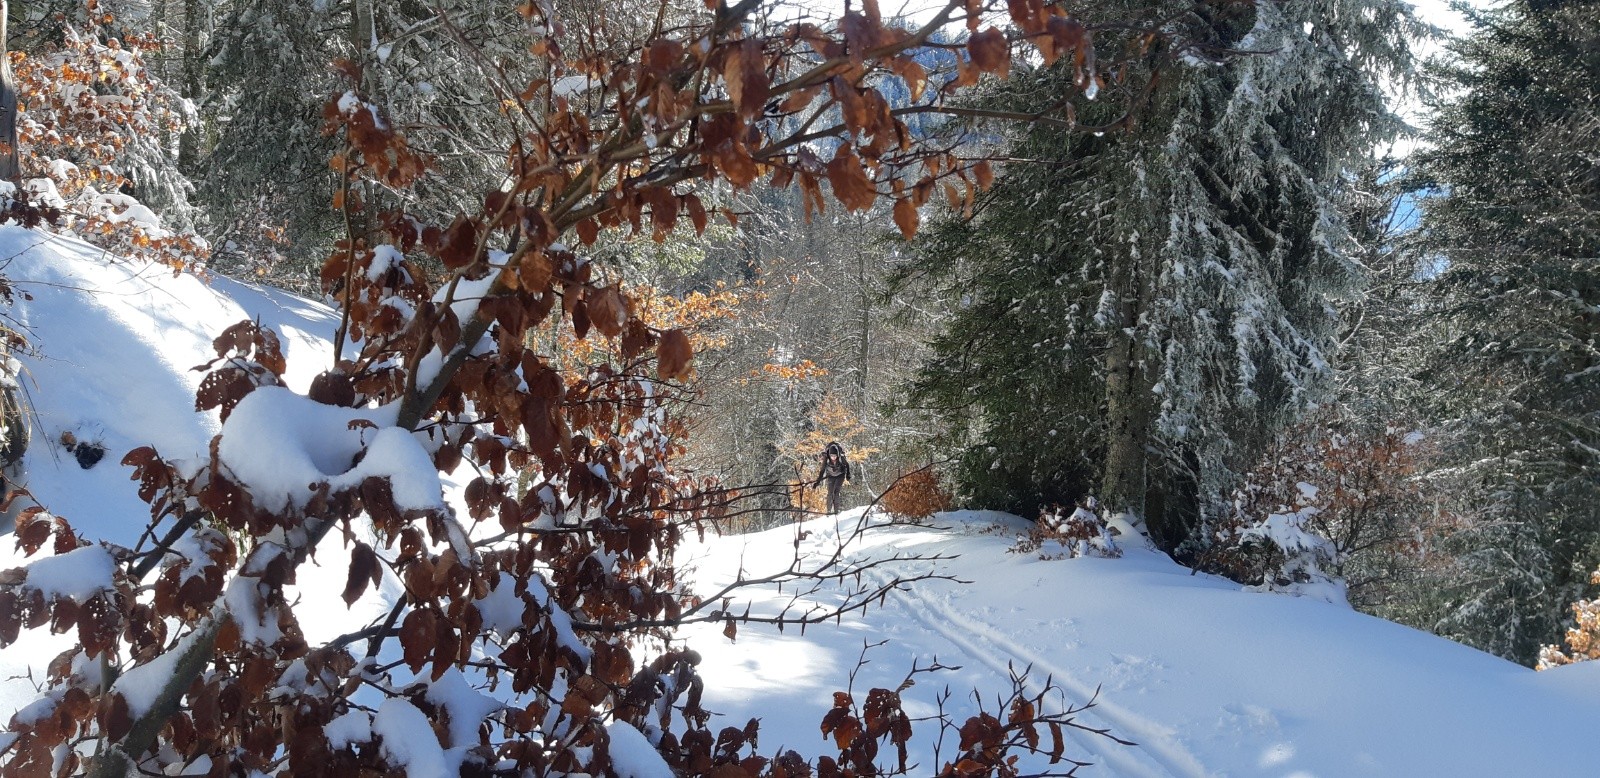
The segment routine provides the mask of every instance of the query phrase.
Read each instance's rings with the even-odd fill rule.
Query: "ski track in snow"
[[[1031,693],[1038,694],[1045,687],[1038,677],[1041,672],[1073,698],[1086,701],[1095,696],[1095,688],[1078,680],[1063,668],[1003,637],[1000,629],[992,624],[963,615],[942,603],[913,589],[903,590],[899,601],[926,627],[1002,676],[1008,676],[1013,667],[1029,668],[1029,676],[1025,683]],[[1075,741],[1086,751],[1100,759],[1119,776],[1138,776],[1196,778],[1213,775],[1192,753],[1171,738],[1163,725],[1106,701],[1102,695],[1091,708],[1075,715],[1079,718],[1096,720],[1113,735],[1136,742],[1138,746],[1124,746],[1091,733],[1069,728]],[[879,586],[889,583],[880,573],[868,572]]]
[[[1086,702],[1095,696],[1096,686],[1082,682],[1060,665],[1010,639],[996,625],[964,614],[920,588],[901,589],[899,597],[891,600],[904,606],[919,623],[1000,675],[1008,678],[1014,667],[1028,668],[1027,690],[1036,695],[1045,687],[1038,675],[1043,674],[1071,697]],[[1075,742],[1117,776],[1147,776],[1151,778],[1202,778],[1218,774],[1209,769],[1162,724],[1104,699],[1103,694],[1091,708],[1074,715],[1123,739],[1136,741],[1137,746],[1124,746],[1084,730],[1065,728]],[[813,541],[820,547],[837,547],[840,541],[837,525],[817,532]],[[892,578],[877,569],[868,569],[865,574],[877,586],[886,586]]]

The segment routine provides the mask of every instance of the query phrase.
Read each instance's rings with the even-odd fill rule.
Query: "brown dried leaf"
[[[460,637],[453,627],[443,619],[436,622],[435,644],[433,654],[433,669],[430,677],[432,681],[437,682],[453,665],[460,651],[461,645]]]
[[[926,69],[920,64],[913,60],[908,60],[900,66],[899,73],[909,89],[912,102],[919,102],[925,92],[928,82]]]
[[[853,716],[848,715],[841,718],[833,732],[835,743],[841,751],[848,750],[855,741],[863,732],[860,720]]]
[[[18,639],[22,625],[21,604],[18,597],[11,591],[0,590],[0,646],[8,646]]]
[[[843,146],[828,164],[827,173],[835,198],[852,211],[869,210],[877,199],[877,192],[859,158],[852,149]]]
[[[718,167],[731,184],[738,188],[743,189],[756,180],[760,174],[760,168],[744,144],[729,140],[714,148],[713,155]]]
[[[580,240],[584,245],[593,245],[598,238],[599,230],[599,224],[592,218],[587,218],[578,222],[575,226],[577,232]]]
[[[1037,750],[1040,742],[1040,738],[1035,720],[1035,708],[1032,702],[1019,697],[1012,705],[1007,724],[1012,727],[1021,727],[1025,739],[1030,749]]]
[[[587,312],[593,327],[606,337],[615,337],[622,334],[628,315],[627,301],[617,286],[608,286],[593,291],[587,297]]]
[[[458,216],[445,232],[436,254],[448,269],[458,269],[471,264],[476,258],[476,251],[478,239],[477,224],[464,216]]]
[[[1004,32],[993,26],[971,36],[968,41],[967,48],[972,64],[981,72],[993,73],[1002,79],[1008,76],[1010,64],[1009,46]]]
[[[460,342],[461,331],[460,321],[452,306],[442,306],[433,333],[433,345],[443,354],[450,354]]]
[[[350,376],[341,371],[323,371],[314,378],[309,389],[308,395],[312,400],[322,404],[340,407],[353,407],[357,398],[354,383]]]
[[[649,70],[664,73],[676,66],[683,53],[683,45],[677,41],[669,39],[656,39],[645,50],[641,63]]]
[[[1043,11],[1042,3],[1037,0],[1007,0],[1008,12],[1014,24],[1020,29],[1029,34],[1037,33],[1042,29],[1041,18]]]
[[[403,619],[399,636],[403,651],[403,659],[413,673],[418,673],[426,665],[433,650],[437,635],[437,617],[432,610],[425,609],[414,609]]]
[[[132,729],[133,721],[127,700],[119,693],[112,691],[101,715],[101,726],[104,736],[111,742],[120,741]]]
[[[687,211],[694,226],[697,236],[704,234],[708,221],[707,212],[700,198],[692,193],[684,196],[683,201],[684,207]]]
[[[972,169],[973,175],[979,189],[985,191],[992,187],[995,177],[992,168],[988,160],[980,160]]]
[[[381,582],[382,567],[379,560],[373,549],[363,542],[357,541],[352,551],[346,586],[342,594],[342,598],[348,607],[361,597],[369,584],[376,586]]]
[[[661,333],[657,345],[658,373],[663,380],[687,380],[690,374],[693,350],[688,337],[681,329],[672,329]]]
[[[875,739],[880,738],[889,733],[893,725],[903,717],[899,695],[895,692],[882,688],[874,688],[869,693],[863,711],[868,736]]]
[[[16,547],[24,551],[25,556],[31,556],[39,550],[50,537],[54,526],[52,521],[47,517],[35,514],[35,517],[25,523],[18,522],[20,528],[16,530],[15,537]]]
[[[1054,46],[1054,51],[1057,56],[1061,56],[1079,49],[1084,43],[1086,29],[1083,24],[1073,17],[1052,16],[1046,23],[1047,28]]]
[[[518,268],[523,289],[536,294],[541,294],[549,291],[554,269],[553,263],[548,255],[542,251],[530,252],[523,257]],[[585,240],[585,244],[592,243],[593,239]],[[593,225],[593,220],[586,220],[587,224]],[[579,226],[581,234],[583,222]]]
[[[835,77],[829,81],[830,89],[839,106],[840,112],[846,126],[852,134],[858,137],[867,130],[873,118],[866,98],[857,86],[841,77]]]
[[[240,676],[240,682],[248,697],[254,698],[266,691],[272,684],[277,675],[276,663],[271,656],[255,656],[245,660],[243,672]]]
[[[915,235],[919,227],[920,217],[917,208],[910,198],[903,198],[896,201],[894,206],[893,217],[895,224],[900,230],[903,237],[907,240],[911,240]]]
[[[770,83],[766,75],[765,60],[759,39],[750,36],[728,51],[723,74],[730,97],[740,115],[748,119],[760,116],[770,95]]]

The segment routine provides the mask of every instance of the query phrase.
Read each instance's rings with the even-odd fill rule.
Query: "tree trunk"
[[[1126,267],[1117,271],[1113,278],[1117,299],[1110,347],[1106,355],[1105,401],[1107,430],[1107,444],[1099,498],[1108,514],[1129,514],[1144,519],[1147,488],[1147,450],[1150,424],[1149,394],[1144,375],[1142,346],[1137,329],[1139,295],[1134,280],[1138,275],[1133,267]]]
[[[866,251],[856,248],[857,258],[858,330],[857,386],[858,394],[858,413],[864,413],[869,406],[869,372],[872,368],[871,363],[871,328],[872,302],[869,284],[869,259]],[[864,219],[857,224],[865,231]]]
[[[202,37],[210,10],[210,4],[199,0],[184,0],[183,13],[182,84],[184,96],[197,106],[202,99],[204,87],[204,55]],[[192,178],[199,173],[198,169],[202,128],[197,119],[186,124],[180,137],[178,162],[180,170]]]
[[[1099,496],[1107,515],[1128,514],[1135,523],[1142,520],[1156,546],[1171,551],[1183,540],[1184,528],[1171,526],[1169,510],[1149,511],[1150,476],[1152,449],[1152,427],[1156,410],[1151,369],[1153,361],[1146,350],[1142,317],[1153,301],[1154,289],[1150,287],[1155,273],[1148,265],[1158,248],[1141,245],[1136,241],[1120,251],[1110,276],[1108,290],[1114,299],[1109,348],[1105,357],[1106,450]]]
[[[0,179],[20,186],[21,176],[20,160],[18,150],[18,119],[19,99],[14,78],[9,62],[9,45],[8,32],[9,0],[0,0]]]
[[[351,42],[359,54],[364,65],[373,48],[375,31],[373,16],[373,8],[371,0],[353,0],[351,7]]]

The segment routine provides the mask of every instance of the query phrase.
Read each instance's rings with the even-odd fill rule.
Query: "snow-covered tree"
[[[1195,533],[1276,430],[1320,397],[1337,323],[1333,305],[1361,281],[1339,195],[1377,143],[1401,129],[1384,102],[1381,84],[1409,73],[1407,38],[1417,27],[1407,4],[1390,0],[1347,0],[1342,2],[1246,4],[1222,7],[1171,3],[1174,22],[1206,30],[1215,42],[1251,54],[1223,63],[1156,46],[1148,56],[1181,58],[1137,122],[1121,121],[1087,134],[1083,127],[1113,121],[1095,100],[1075,99],[1078,128],[1037,126],[1013,140],[1013,155],[1033,163],[1011,165],[970,226],[951,224],[938,233],[927,251],[927,271],[962,291],[964,306],[914,390],[917,398],[967,419],[972,426],[964,480],[972,494],[1022,510],[1094,490],[1108,510],[1141,516],[1160,545],[1174,549]],[[1000,106],[1024,102],[1076,78],[1072,62],[1020,72],[991,99]],[[1139,72],[1100,87],[1102,94],[1142,93],[1150,84]]]
[[[153,258],[178,268],[201,264],[209,254],[205,242],[189,232],[198,216],[188,199],[193,187],[178,167],[176,139],[185,122],[181,98],[147,62],[163,46],[159,38],[112,12],[122,4],[100,5],[94,0],[24,7],[3,31],[11,49],[4,64],[6,110],[0,110],[0,136],[10,135],[12,146],[0,174],[21,186],[33,202],[55,210],[57,226],[120,254]]]
[[[1451,539],[1460,561],[1439,591],[1444,598],[1435,617],[1447,635],[1530,664],[1543,644],[1558,639],[1568,603],[1578,599],[1600,553],[1600,217],[1600,111],[1594,98],[1600,86],[1600,3],[1516,0],[1473,15],[1474,31],[1455,45],[1440,74],[1450,87],[1439,106],[1412,176],[1428,192],[1418,242],[1427,267],[1433,270],[1430,380],[1440,388],[1436,411],[1448,433],[1445,466],[1438,475],[1472,498],[1462,530]]]

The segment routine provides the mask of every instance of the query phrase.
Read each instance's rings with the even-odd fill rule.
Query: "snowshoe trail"
[[[1079,680],[1059,662],[1055,662],[1010,639],[997,625],[963,614],[923,586],[901,591],[888,602],[903,606],[923,626],[1004,678],[1011,670],[1028,668],[1027,691],[1036,694],[1044,688],[1046,676],[1067,694],[1071,703],[1085,703],[1095,695],[1095,684]],[[1138,743],[1127,747],[1089,732],[1067,729],[1082,752],[1117,776],[1147,776],[1151,778],[1200,778],[1216,775],[1176,738],[1169,727],[1109,701],[1102,694],[1093,707],[1076,715],[1079,720],[1097,728],[1104,727],[1117,737]],[[841,541],[840,525],[851,519],[843,519],[837,524],[819,528],[807,539],[814,549],[835,551]],[[877,585],[887,585],[893,574],[876,568],[865,573]],[[873,551],[857,548],[851,556]],[[854,520],[870,521],[866,515]]]
[[[1003,677],[1013,668],[1030,670],[1026,684],[1029,692],[1036,693],[1044,689],[1046,676],[1068,694],[1070,702],[1083,703],[1095,696],[1095,684],[1082,682],[1064,667],[1005,637],[1004,631],[993,624],[963,614],[922,589],[910,589],[889,600],[906,608],[920,624]],[[1215,775],[1188,749],[1174,738],[1169,727],[1108,701],[1102,696],[1092,708],[1075,715],[1092,726],[1105,728],[1122,739],[1135,741],[1137,746],[1124,746],[1085,731],[1069,729],[1074,741],[1088,755],[1119,776],[1198,778]],[[876,569],[866,573],[878,585],[887,585],[890,578]]]

